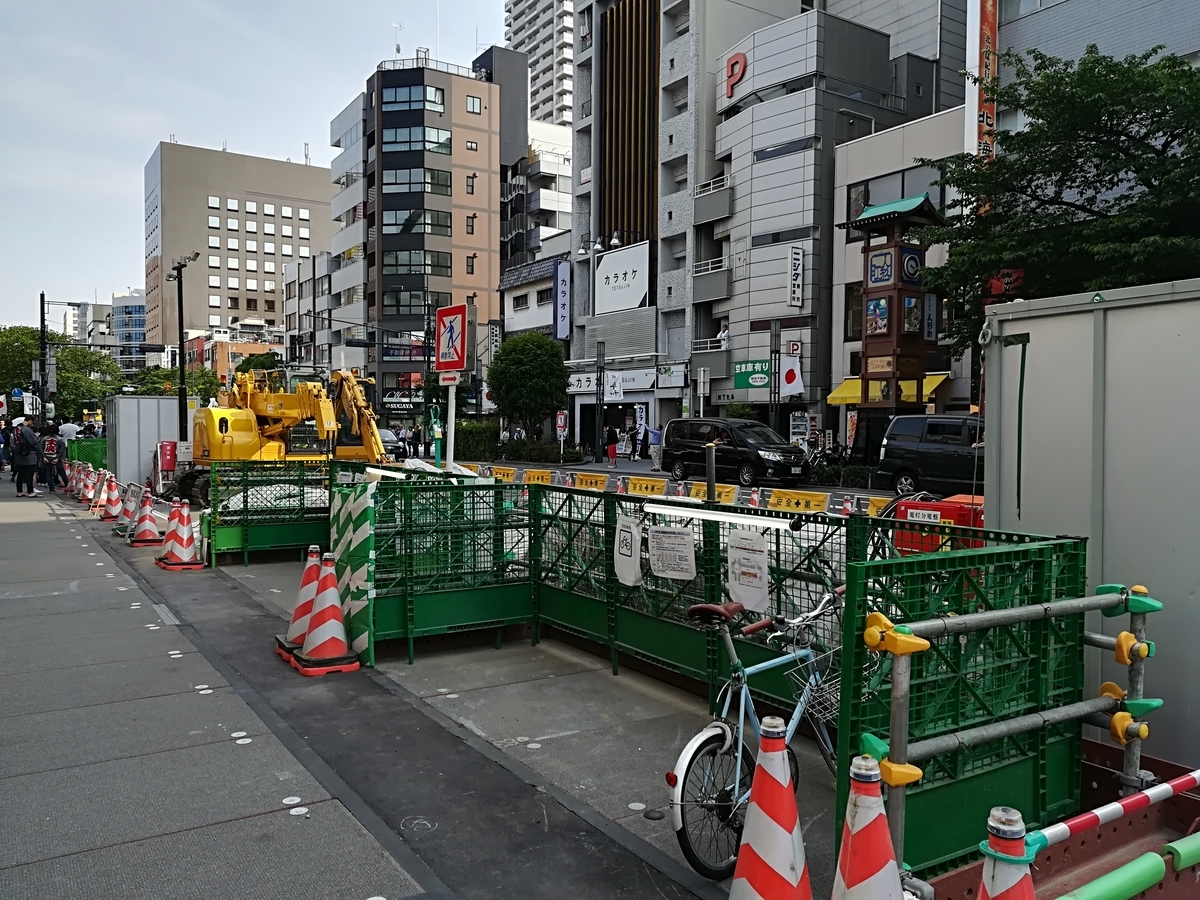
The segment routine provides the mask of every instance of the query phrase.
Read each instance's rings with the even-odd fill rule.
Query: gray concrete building
[[[531,119],[562,125],[570,125],[573,117],[573,85],[574,5],[572,0],[506,0],[504,5],[505,19],[505,40],[508,48],[527,55],[529,71],[529,115]]]
[[[174,259],[197,251],[199,258],[188,265],[184,278],[184,328],[193,332],[238,324],[244,319],[262,319],[264,325],[282,324],[282,296],[279,289],[284,264],[328,247],[330,227],[329,201],[333,193],[327,168],[163,142],[156,147],[144,169],[146,336],[148,343],[178,343],[176,287],[165,281]]]

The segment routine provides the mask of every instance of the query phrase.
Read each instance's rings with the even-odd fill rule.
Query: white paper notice
[[[627,586],[637,586],[642,584],[640,548],[641,544],[641,526],[638,519],[622,515],[617,517],[616,538],[614,546],[614,571],[620,583]]]
[[[748,611],[765,612],[769,605],[768,551],[766,536],[757,531],[741,529],[730,529],[727,540],[728,589],[731,600],[742,604]]]
[[[696,577],[695,554],[693,531],[689,528],[656,526],[648,529],[648,546],[651,570],[658,577],[682,580],[691,580]]]

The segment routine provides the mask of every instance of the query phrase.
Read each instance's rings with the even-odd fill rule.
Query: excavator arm
[[[360,379],[348,370],[334,370],[331,374],[331,384],[337,409],[350,424],[351,433],[360,439],[365,456],[372,464],[391,461],[387,454],[379,434],[376,422],[376,416],[367,399],[362,387],[362,383],[375,384],[373,379]]]

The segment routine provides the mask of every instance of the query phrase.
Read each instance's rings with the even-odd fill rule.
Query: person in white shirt
[[[80,428],[79,426],[73,423],[68,422],[59,426],[59,430],[60,436],[66,440],[74,440],[79,432]]]
[[[723,324],[721,329],[716,338],[720,341],[720,349],[724,350],[728,349],[729,343],[729,334],[727,325]]]

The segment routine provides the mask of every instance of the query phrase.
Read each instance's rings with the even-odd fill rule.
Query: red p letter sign
[[[727,59],[726,68],[726,97],[732,97],[734,92],[734,88],[744,77],[747,64],[747,56],[743,53],[735,53]]]

